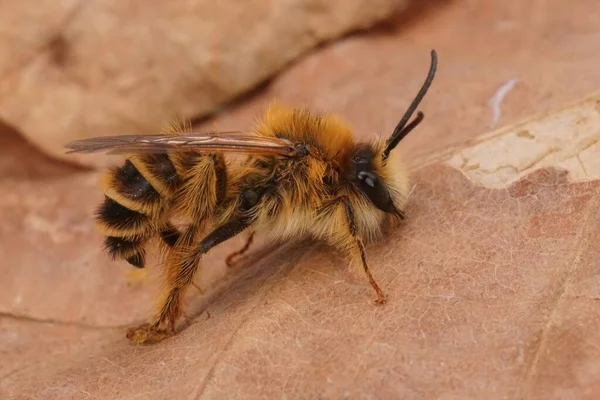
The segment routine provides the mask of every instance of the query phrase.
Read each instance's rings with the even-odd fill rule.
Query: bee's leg
[[[159,232],[163,242],[167,245],[166,260],[167,271],[161,299],[158,303],[158,309],[153,320],[149,323],[129,330],[126,336],[133,341],[139,343],[159,341],[174,333],[175,321],[181,313],[181,300],[186,289],[191,284],[200,259],[194,246],[199,232],[203,231],[205,223],[213,213],[216,205],[223,201],[227,186],[227,170],[223,154],[202,155],[192,152],[172,153],[169,158],[177,173],[179,185],[177,190],[169,193],[171,211],[189,218],[193,223],[181,233],[169,224],[161,225]]]
[[[226,259],[226,263],[229,268],[233,267],[235,263],[235,258],[244,254],[249,248],[253,241],[253,240],[255,233],[253,230],[248,236],[245,245],[239,250],[233,252],[228,255]]]
[[[370,268],[366,259],[366,253],[364,247],[364,245],[358,237],[356,240],[356,245],[358,249],[363,269],[368,278],[369,282],[375,291],[377,296],[374,303],[380,304],[384,304],[387,299],[387,295],[382,291],[373,277]]]
[[[170,250],[173,248],[181,236],[183,234],[168,222],[163,229],[159,233],[161,238]],[[192,282],[191,285],[202,295],[204,295],[204,292],[196,283]]]
[[[349,201],[345,196],[341,200],[343,204],[348,228],[351,240],[346,241],[346,248],[349,248],[351,254],[354,259],[359,259],[365,273],[371,285],[375,291],[377,296],[375,302],[378,304],[386,303],[387,297],[381,289],[373,277],[367,260],[366,253],[363,242],[357,234],[356,224],[354,211]]]
[[[203,255],[215,246],[233,237],[248,227],[248,223],[244,220],[233,220],[219,227],[206,236],[195,248],[182,254],[169,270],[166,296],[160,303],[159,311],[156,316],[154,322],[150,324],[145,324],[137,328],[130,329],[127,334],[128,338],[137,343],[157,342],[173,334],[176,320],[181,314],[181,303],[184,293],[191,284]],[[184,235],[181,239],[182,243],[188,235]]]
[[[164,243],[170,248],[173,248],[181,236],[181,232],[170,223],[166,223],[164,227],[159,231],[159,234]]]
[[[199,295],[203,295],[205,294],[204,290],[197,285],[196,283],[192,282],[191,285],[201,294]]]

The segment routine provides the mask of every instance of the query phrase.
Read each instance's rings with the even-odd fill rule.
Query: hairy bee
[[[357,142],[350,128],[336,116],[316,114],[304,109],[292,109],[277,105],[270,106],[252,134],[231,132],[193,133],[189,125],[170,124],[162,135],[126,135],[93,138],[68,143],[69,152],[90,152],[105,151],[114,154],[127,154],[124,165],[109,169],[100,182],[106,198],[96,211],[96,222],[105,236],[104,247],[113,258],[125,260],[136,267],[143,268],[145,263],[145,247],[150,239],[159,238],[167,247],[165,284],[156,313],[150,322],[129,330],[126,337],[137,343],[156,342],[175,333],[175,323],[182,313],[182,297],[192,282],[203,255],[215,246],[246,230],[251,233],[244,249],[233,256],[245,251],[255,232],[263,232],[276,241],[308,235],[327,241],[360,264],[376,294],[376,303],[385,303],[386,296],[373,278],[366,256],[364,242],[379,236],[384,226],[401,220],[409,191],[408,177],[399,160],[391,160],[392,152],[401,140],[422,121],[424,114],[419,111],[413,121],[409,120],[431,84],[437,67],[437,54],[432,50],[429,73],[419,92],[387,141]],[[181,231],[170,222],[175,217],[185,217],[189,224]],[[224,156],[228,153],[246,154],[244,161]]]

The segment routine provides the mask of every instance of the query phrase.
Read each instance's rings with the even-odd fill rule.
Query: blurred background
[[[85,355],[118,345],[125,349],[121,328],[147,317],[157,284],[125,265],[111,263],[100,247],[102,239],[93,226],[92,211],[103,197],[96,186],[102,167],[115,160],[104,156],[66,156],[63,147],[70,140],[101,135],[157,132],[174,116],[192,118],[197,129],[249,130],[273,98],[293,106],[308,106],[322,112],[333,112],[348,120],[359,137],[390,133],[423,82],[429,66],[431,49],[437,50],[439,61],[437,76],[421,107],[426,121],[398,147],[413,170],[437,155],[457,149],[480,135],[529,117],[547,113],[596,92],[600,87],[600,17],[594,0],[508,0],[501,2],[469,0],[308,0],[224,2],[197,0],[150,1],[116,0],[47,0],[12,2],[0,0],[0,359],[0,376],[12,377],[5,387],[11,390],[33,384],[35,373],[24,373],[22,367],[49,376],[57,367],[51,361],[57,354],[84,362]],[[244,241],[235,241],[210,255],[207,262],[214,266],[200,279],[206,287],[226,274],[222,258]],[[110,340],[102,341],[94,329],[105,329]],[[69,327],[64,331],[54,331],[46,323]]]

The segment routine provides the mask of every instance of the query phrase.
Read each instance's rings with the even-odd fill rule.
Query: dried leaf
[[[0,44],[0,119],[17,129],[39,148],[54,157],[65,158],[63,145],[71,140],[94,136],[118,134],[143,134],[157,132],[175,115],[197,118],[213,112],[225,102],[244,93],[269,78],[299,56],[321,43],[353,31],[369,27],[405,7],[406,0],[346,0],[342,1],[302,0],[271,2],[185,0],[140,2],[117,0],[12,2],[0,1]],[[68,160],[82,163],[105,162],[102,157],[69,157]]]
[[[125,328],[146,318],[155,293],[154,270],[146,276],[130,276],[128,266],[111,262],[100,251],[101,238],[93,229],[91,214],[101,197],[96,188],[97,173],[78,173],[38,156],[12,135],[0,134],[0,254],[5,255],[0,265],[0,398],[279,398],[378,398],[545,399],[559,398],[596,399],[600,394],[598,374],[599,281],[600,193],[597,140],[600,129],[599,94],[558,110],[476,138],[493,114],[487,98],[519,68],[531,68],[501,103],[501,124],[570,100],[591,86],[576,79],[564,91],[552,90],[566,81],[568,69],[590,64],[588,82],[600,82],[590,59],[574,58],[567,64],[529,66],[526,50],[489,73],[485,65],[473,72],[463,58],[485,57],[474,51],[466,54],[463,42],[461,56],[449,56],[451,44],[439,47],[440,74],[422,107],[427,115],[422,127],[398,147],[414,167],[414,189],[404,225],[385,240],[367,248],[376,278],[391,299],[383,308],[372,305],[373,295],[361,272],[347,268],[345,260],[322,245],[303,241],[274,251],[258,242],[248,263],[225,277],[224,256],[243,239],[211,251],[199,283],[213,289],[207,299],[191,292],[188,311],[193,323],[171,339],[154,346],[132,347],[124,337]],[[411,82],[399,93],[381,85],[401,81],[381,59],[403,40],[405,32],[394,38],[358,39],[330,48],[292,69],[261,96],[225,115],[228,121],[250,120],[270,95],[282,93],[299,101],[305,96],[321,109],[336,109],[357,122],[359,134],[368,136],[374,123],[393,126],[393,116],[405,106],[399,102],[386,111],[386,100],[411,97]],[[504,28],[522,24],[526,15],[542,15],[537,24],[527,26],[528,41],[519,33],[502,33],[513,53],[516,42],[547,50],[546,57],[559,56],[548,51],[553,33],[551,20],[578,13],[577,29],[598,30],[585,3],[547,2],[547,10],[534,10],[538,3],[512,2],[504,9]],[[431,25],[456,27],[447,38],[427,25],[414,25],[415,35],[448,42],[471,33],[471,49],[491,47],[498,5],[454,5],[432,16]],[[371,76],[346,83],[358,70],[346,62],[361,55]],[[479,15],[488,35],[475,36],[462,18]],[[416,77],[422,66],[408,63],[403,72]],[[571,48],[568,34],[558,42],[575,53],[586,46]],[[398,53],[406,59],[416,58],[413,47]],[[342,78],[343,95],[331,95]],[[414,44],[425,55],[429,46]],[[464,117],[461,107],[470,108]]]
[[[372,292],[360,272],[341,268],[342,260],[321,245],[305,243],[290,245],[259,259],[232,279],[209,306],[210,318],[202,313],[208,303],[192,299],[193,323],[176,336],[152,347],[134,347],[125,340],[122,327],[108,328],[141,318],[149,305],[150,288],[128,288],[120,267],[106,262],[102,270],[97,262],[106,258],[95,249],[84,253],[79,249],[97,241],[78,202],[90,175],[72,176],[46,185],[42,182],[12,183],[14,196],[2,199],[3,214],[14,216],[4,226],[3,249],[30,247],[30,252],[15,253],[18,258],[2,274],[12,282],[2,293],[2,342],[5,348],[2,391],[46,398],[92,395],[100,398],[129,397],[143,393],[152,398],[179,398],[188,396],[260,398],[282,393],[307,398],[371,395],[378,397],[429,397],[444,392],[460,397],[547,397],[562,389],[579,397],[597,391],[595,375],[596,353],[600,341],[594,333],[600,328],[596,300],[600,298],[597,265],[600,260],[597,243],[600,232],[600,184],[597,175],[577,183],[578,176],[547,166],[532,170],[501,189],[481,186],[441,160],[419,169],[406,223],[388,239],[367,249],[378,280],[391,299],[383,308],[372,305]],[[489,136],[461,153],[476,158],[485,154],[509,154],[515,134],[523,130],[535,132],[533,140],[541,147],[554,140],[553,129],[557,126],[575,135],[579,117],[587,122],[585,132],[600,132],[599,109],[587,107],[598,102],[597,97],[552,115],[507,130],[504,136]],[[33,249],[44,249],[45,262],[30,265],[26,257],[37,256]],[[22,205],[18,192],[30,189],[39,194]],[[223,253],[217,251],[206,264],[223,267]],[[557,118],[571,123],[553,126]]]

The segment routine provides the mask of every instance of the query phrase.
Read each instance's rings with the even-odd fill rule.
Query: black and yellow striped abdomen
[[[198,225],[211,216],[218,201],[222,201],[227,179],[225,160],[222,154],[201,154],[193,152],[184,153],[154,154],[136,154],[129,157],[121,166],[110,168],[101,180],[100,185],[106,198],[96,211],[96,221],[101,232],[105,235],[104,248],[113,259],[123,259],[139,269],[145,266],[145,247],[150,239],[157,236],[169,247],[174,247],[181,234],[168,220],[174,213],[190,220],[192,224]]]

